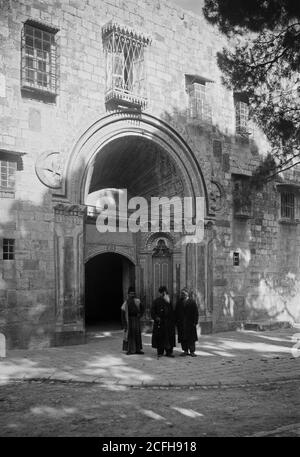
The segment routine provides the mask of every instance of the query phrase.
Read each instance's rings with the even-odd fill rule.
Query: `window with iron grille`
[[[240,262],[240,259],[239,252],[234,252],[233,255],[233,265],[235,266],[239,266]]]
[[[281,217],[293,220],[296,218],[296,197],[294,193],[292,192],[281,192]]]
[[[15,161],[4,160],[0,160],[0,191],[14,191],[15,187],[15,181],[17,166],[17,162]]]
[[[211,106],[208,95],[207,85],[198,82],[194,82],[187,85],[187,91],[189,99],[189,117],[194,119],[203,120],[201,121],[211,122],[212,114]]]
[[[13,239],[3,239],[3,260],[14,260],[15,256],[15,240]]]
[[[236,123],[236,129],[237,133],[249,133],[249,127],[248,123],[249,119],[249,107],[247,103],[242,101],[238,101],[235,103]]]
[[[22,91],[36,91],[47,94],[50,96],[55,97],[57,93],[57,53],[56,34],[58,30],[38,23],[34,21],[27,21],[24,25],[22,32],[22,69],[21,73],[22,79]]]
[[[147,104],[146,85],[145,50],[146,46],[150,43],[150,39],[127,28],[111,22],[110,22],[102,28],[103,43],[106,56],[106,91],[105,100],[107,104],[131,106],[145,108]]]

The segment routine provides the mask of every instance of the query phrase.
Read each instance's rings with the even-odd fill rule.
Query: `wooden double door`
[[[158,290],[160,286],[164,286],[167,288],[171,298],[173,294],[172,279],[172,255],[166,256],[152,256],[153,274],[153,289],[152,291],[154,299],[158,296]]]

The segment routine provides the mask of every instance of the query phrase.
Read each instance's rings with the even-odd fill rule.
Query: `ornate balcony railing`
[[[108,22],[102,29],[103,44],[106,55],[106,87],[105,100],[106,104],[112,104],[118,106],[131,106],[143,109],[147,106],[147,95],[145,59],[145,48],[150,42],[150,38],[143,35],[125,26],[122,26],[112,22]]]

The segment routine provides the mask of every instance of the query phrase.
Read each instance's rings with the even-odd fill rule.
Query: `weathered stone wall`
[[[0,238],[16,238],[16,255],[14,261],[3,261],[0,242],[0,331],[7,335],[9,347],[24,347],[45,346],[53,343],[53,333],[57,322],[55,308],[57,288],[55,282],[54,217],[52,191],[39,181],[35,172],[35,165],[39,155],[47,151],[58,151],[65,160],[84,131],[106,113],[104,101],[105,83],[105,61],[101,31],[102,26],[110,20],[125,24],[150,36],[153,40],[146,50],[148,107],[146,112],[166,121],[182,135],[199,161],[209,194],[212,190],[211,180],[218,183],[222,190],[222,207],[215,215],[212,267],[213,271],[213,324],[215,330],[230,328],[232,323],[259,318],[299,319],[297,280],[299,273],[299,225],[284,225],[278,222],[279,194],[271,185],[255,197],[253,219],[237,220],[232,213],[232,173],[249,175],[258,162],[258,153],[265,153],[265,139],[257,132],[250,144],[235,136],[233,96],[221,84],[215,56],[223,44],[221,36],[200,17],[176,7],[169,0],[85,0],[46,0],[1,0],[0,5],[0,149],[22,152],[23,169],[17,171],[15,199],[0,198],[1,223]],[[58,28],[59,70],[59,94],[54,104],[23,97],[20,90],[21,27],[26,19],[35,19]],[[211,127],[187,119],[188,98],[185,86],[185,74],[195,74],[210,79],[209,90],[213,110]],[[287,277],[286,291],[294,287],[294,297],[287,301],[278,284],[283,272]],[[240,251],[241,264],[237,267],[233,266],[232,254]],[[221,141],[221,148],[214,148],[214,140]]]
[[[272,321],[276,320],[294,322],[300,319],[299,296],[299,223],[280,219],[280,194],[274,181],[264,186],[262,190],[254,192],[252,199],[252,216],[248,219],[235,217],[231,200],[229,202],[228,211],[223,220],[216,219],[217,233],[215,245],[215,267],[214,272],[215,278],[214,321],[216,330],[226,329],[232,325],[233,329],[242,322]],[[233,252],[239,252],[240,262],[239,266],[233,266]],[[230,196],[232,183],[228,182],[227,191]]]
[[[0,294],[1,298],[0,315],[1,329],[6,333],[8,347],[16,346],[21,347],[28,347],[49,344],[53,328],[54,316],[53,304],[55,300],[53,233],[53,218],[51,210],[47,208],[47,203],[36,205],[32,201],[20,200],[1,201],[1,242],[0,255],[2,259],[2,238],[15,238],[16,247],[15,260],[1,260],[0,265]]]
[[[34,1],[24,1],[1,2],[1,50],[6,90],[6,97],[2,97],[1,110],[3,129],[0,139],[4,145],[32,151],[32,154],[49,149],[61,151],[67,153],[82,132],[104,113],[105,59],[102,43],[101,27],[111,19],[130,26],[152,36],[152,43],[146,50],[148,81],[147,85],[150,104],[148,111],[160,117],[166,112],[172,116],[174,112],[185,112],[187,107],[187,95],[185,89],[185,74],[198,74],[220,83],[220,75],[216,65],[215,56],[216,50],[221,47],[221,40],[218,35],[204,20],[190,13],[182,13],[175,8],[170,1],[120,1],[114,2],[104,1]],[[58,28],[60,77],[59,78],[60,90],[56,104],[46,104],[22,98],[20,91],[20,41],[23,22],[29,18],[39,20]],[[223,130],[233,133],[233,96],[217,83],[212,90],[214,124]]]

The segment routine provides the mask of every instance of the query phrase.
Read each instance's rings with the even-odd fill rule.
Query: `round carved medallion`
[[[41,154],[38,158],[35,165],[35,170],[38,177],[41,182],[46,186],[50,188],[57,188],[61,187],[62,177],[62,165],[61,156],[59,152],[50,152],[48,151]]]
[[[220,184],[215,181],[211,181],[210,203],[210,208],[213,212],[217,212],[221,210],[223,206],[223,195],[224,193],[222,188]]]

